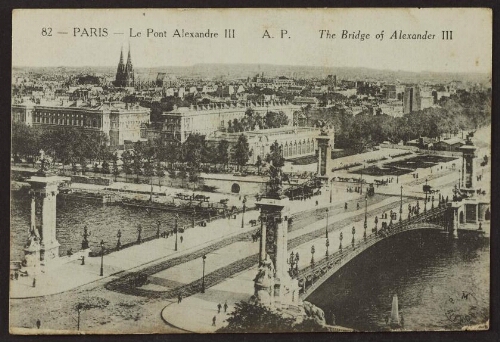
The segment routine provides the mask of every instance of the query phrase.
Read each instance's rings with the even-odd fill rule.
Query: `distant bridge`
[[[316,262],[304,268],[299,270],[295,276],[299,281],[301,288],[301,298],[305,299],[330,277],[338,271],[341,267],[372,246],[386,238],[401,233],[413,230],[422,229],[426,229],[439,230],[447,232],[453,230],[453,221],[447,206],[444,204],[422,213],[380,229],[374,233],[359,240],[354,243],[346,243],[344,247]]]

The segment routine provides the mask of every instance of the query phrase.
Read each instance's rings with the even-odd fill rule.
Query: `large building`
[[[129,48],[128,55],[126,64],[124,64],[123,57],[123,49],[121,50],[120,57],[115,80],[114,84],[118,87],[134,87],[134,72],[131,57],[130,46]]]
[[[66,127],[77,127],[83,130],[92,131],[100,131],[106,134],[109,138],[109,144],[112,146],[122,145],[126,141],[132,141],[145,140],[141,138],[141,126],[148,123],[150,119],[150,109],[121,102],[99,102],[95,101],[89,102],[75,101],[68,104],[46,105],[18,104],[12,106],[12,115],[13,121],[23,122],[30,126],[54,130],[60,129]]]
[[[250,150],[252,151],[248,164],[255,164],[259,155],[264,160],[266,156],[270,153],[270,147],[276,140],[281,147],[284,159],[293,159],[315,154],[317,149],[317,142],[316,137],[320,135],[320,128],[287,126],[285,127],[235,133],[216,132],[206,137],[207,143],[217,143],[222,140],[227,140],[232,147],[236,144],[240,135],[244,134],[247,138]],[[331,141],[333,141],[333,133],[331,133]]]
[[[431,107],[434,103],[434,99],[431,93],[423,91],[417,86],[410,86],[405,88],[403,99],[403,110],[404,114],[405,114]]]
[[[164,119],[162,133],[165,139],[183,142],[187,139],[189,135],[195,133],[203,135],[209,135],[215,132],[228,127],[230,121],[243,118],[247,110],[251,109],[256,113],[264,115],[268,112],[283,112],[288,118],[289,124],[292,124],[294,111],[300,110],[300,106],[293,105],[286,101],[264,101],[262,102],[236,102],[193,106],[189,107],[179,107],[170,112],[164,112],[162,115]],[[148,136],[152,133],[153,132],[148,132]]]

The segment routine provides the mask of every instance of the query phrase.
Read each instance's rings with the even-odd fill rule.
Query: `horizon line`
[[[287,67],[304,68],[319,68],[330,69],[334,68],[345,69],[366,69],[376,71],[392,72],[419,73],[453,74],[472,74],[491,75],[491,71],[446,71],[424,70],[416,71],[400,69],[381,69],[365,66],[331,66],[309,65],[278,64],[268,63],[216,63],[218,62],[206,63],[202,62],[188,65],[170,65],[148,66],[134,66],[134,69],[144,69],[167,68],[188,68],[200,65],[225,65],[229,66],[233,65],[264,66]],[[68,65],[52,66],[40,66],[12,65],[11,69],[18,68],[116,68],[116,65],[102,65],[98,66],[94,65],[72,66]]]

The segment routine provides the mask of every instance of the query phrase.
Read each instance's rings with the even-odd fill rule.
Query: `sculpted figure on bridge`
[[[315,320],[318,324],[322,324],[322,325],[326,324],[324,311],[311,303],[304,300],[303,304],[304,310],[306,314],[306,316],[311,318]]]
[[[254,293],[253,300],[257,303],[272,305],[272,297],[274,285],[274,275],[275,271],[274,266],[268,255],[262,263],[259,268],[258,272],[254,280]]]

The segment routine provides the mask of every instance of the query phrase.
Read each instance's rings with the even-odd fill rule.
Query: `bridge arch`
[[[231,192],[234,193],[239,193],[241,189],[240,185],[237,183],[233,183],[231,187]]]
[[[315,263],[314,267],[310,266],[300,271],[298,278],[300,283],[305,284],[301,289],[301,298],[305,299],[312,293],[325,281],[338,271],[346,264],[366,250],[388,237],[415,230],[419,230],[428,229],[441,231],[446,230],[446,224],[434,223],[422,221],[405,223],[402,229],[399,223],[389,229],[381,230],[377,236],[371,235],[365,240],[358,241],[354,248],[351,245],[345,246],[341,254],[338,252],[332,254],[327,258],[323,258]]]

